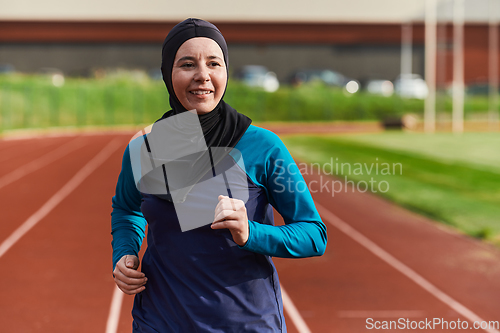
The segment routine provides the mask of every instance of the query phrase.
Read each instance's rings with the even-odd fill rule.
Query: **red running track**
[[[2,290],[0,301],[0,332],[106,332],[112,298],[115,290],[111,274],[110,204],[120,167],[122,152],[133,133],[119,134],[86,135],[0,141],[0,200],[3,212],[0,225],[0,283]],[[302,319],[311,332],[367,332],[367,318],[382,322],[402,319],[417,322],[439,319],[454,323],[466,320],[469,327],[477,319],[500,322],[500,251],[459,234],[372,195],[348,191],[333,195],[326,192],[313,194],[321,215],[328,227],[329,241],[327,251],[323,257],[295,260],[274,258],[281,282]],[[125,296],[120,307],[117,332],[130,332],[132,297]],[[288,332],[308,332],[304,328],[298,329],[286,310]],[[450,332],[457,330],[435,326],[431,331]],[[320,179],[321,175],[305,175],[308,182]],[[478,332],[498,332],[498,330],[478,330]],[[416,330],[398,329],[403,332]]]

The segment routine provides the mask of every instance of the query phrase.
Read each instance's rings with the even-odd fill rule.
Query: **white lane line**
[[[311,333],[309,328],[300,314],[289,296],[281,285],[281,290],[283,302],[284,309],[293,323],[297,329],[299,333]]]
[[[120,139],[115,139],[108,144],[82,168],[59,190],[37,211],[32,215],[6,239],[0,244],[0,258],[22,237],[41,220],[47,215],[64,199],[74,190],[116,150],[120,145]]]
[[[110,310],[108,317],[106,328],[106,333],[116,333],[118,328],[119,320],[121,309],[124,294],[115,284],[115,288],[113,294]]]
[[[404,264],[346,223],[320,204],[316,203],[316,206],[319,210],[322,217],[332,225],[347,235],[398,271],[405,275],[411,280],[467,319],[471,322],[483,322],[484,320],[466,307],[439,289],[419,274]],[[498,330],[492,328],[490,329],[483,329],[489,333],[500,333]]]
[[[82,141],[75,139],[66,144],[55,149],[37,159],[27,163],[13,171],[1,177],[0,178],[0,189],[5,186],[47,165],[51,163],[84,145]]]
[[[418,310],[383,310],[379,311],[367,310],[368,311],[362,310],[351,310],[347,311],[341,311],[337,312],[338,317],[343,318],[365,318],[363,319],[370,318],[398,318],[421,317],[425,317],[425,312]]]

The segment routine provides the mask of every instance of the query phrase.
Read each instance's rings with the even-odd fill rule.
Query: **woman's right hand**
[[[126,294],[131,295],[139,293],[144,290],[147,279],[143,273],[137,270],[139,266],[139,260],[137,256],[133,255],[124,255],[117,263],[113,272],[115,282],[119,289]]]

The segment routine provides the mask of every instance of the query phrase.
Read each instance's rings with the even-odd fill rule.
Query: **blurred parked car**
[[[6,74],[13,73],[15,70],[14,66],[11,64],[6,64],[0,63],[0,74]]]
[[[482,95],[486,96],[490,94],[490,89],[489,82],[485,81],[477,81],[467,85],[465,89],[466,89],[466,94],[469,95]],[[450,94],[452,94],[452,85],[450,85]],[[500,94],[500,90],[499,88],[499,92]]]
[[[428,94],[428,88],[426,83],[419,74],[410,74],[408,75],[400,75],[396,80],[394,84],[395,92],[402,97],[408,98],[425,99]]]
[[[148,72],[148,76],[153,80],[162,80],[163,78],[163,76],[160,68],[158,68],[154,67],[156,68],[151,68]]]
[[[308,69],[306,70],[300,70],[293,72],[290,78],[289,82],[295,85],[299,85],[306,82],[315,81],[320,81],[328,85],[343,87],[347,82],[345,76],[337,72],[331,70],[325,69]]]
[[[387,97],[393,95],[394,91],[394,86],[392,82],[388,80],[369,80],[366,84],[366,91],[372,94],[385,96]]]
[[[235,78],[242,81],[244,83],[249,86],[256,87],[260,87],[269,92],[275,92],[279,87],[279,82],[275,73],[268,70],[265,66],[255,65],[245,65],[236,73]]]
[[[298,70],[292,73],[290,77],[289,82],[293,85],[299,85],[303,83],[309,82],[316,81],[322,82],[327,85],[345,88],[349,93],[354,93],[358,91],[360,86],[358,81],[349,78],[335,71],[327,69],[305,69],[303,70]]]

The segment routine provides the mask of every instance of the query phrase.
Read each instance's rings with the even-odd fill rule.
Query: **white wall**
[[[0,20],[140,20],[179,21],[188,17],[197,17],[209,20],[226,21],[287,21],[294,22],[298,21],[307,22],[401,22],[418,15],[423,11],[424,0],[282,0],[179,0],[173,1],[161,0],[23,0],[0,0]]]

